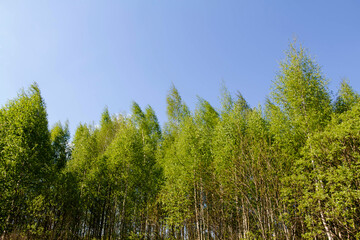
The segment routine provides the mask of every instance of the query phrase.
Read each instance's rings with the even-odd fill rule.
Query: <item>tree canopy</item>
[[[37,84],[31,85],[27,91],[22,90],[14,100],[10,100],[0,111],[0,239],[260,239],[360,239],[360,97],[347,80],[342,81],[337,94],[334,98],[327,87],[328,81],[318,64],[301,45],[294,42],[289,45],[273,83],[265,106],[251,107],[241,93],[233,95],[223,86],[221,90],[221,108],[216,110],[206,99],[198,98],[196,107],[193,111],[188,108],[173,84],[166,97],[168,121],[161,127],[152,106],[142,108],[137,102],[132,103],[130,115],[111,114],[106,106],[97,124],[79,124],[71,139],[68,123],[57,123],[49,129],[45,103]]]

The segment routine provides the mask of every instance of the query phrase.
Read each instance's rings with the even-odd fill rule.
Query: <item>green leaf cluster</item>
[[[20,92],[17,98],[8,102],[0,111],[0,239],[249,239],[360,239],[360,97],[346,80],[342,82],[336,97],[332,98],[327,86],[328,81],[317,63],[301,45],[293,42],[286,51],[265,106],[251,107],[240,93],[233,95],[223,86],[221,90],[221,108],[216,110],[206,99],[198,98],[196,108],[192,111],[185,104],[175,86],[171,86],[166,99],[168,120],[161,129],[154,111],[150,105],[142,109],[136,102],[132,103],[130,115],[111,115],[107,107],[103,111],[98,124],[79,124],[71,140],[68,124],[57,123],[49,130],[45,104],[37,84],[30,85],[29,90]]]

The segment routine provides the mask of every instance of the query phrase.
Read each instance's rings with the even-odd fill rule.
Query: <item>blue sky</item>
[[[34,81],[38,82],[47,106],[50,127],[56,122],[69,120],[72,134],[80,122],[97,122],[105,106],[113,113],[128,113],[132,101],[137,101],[142,108],[149,104],[154,108],[161,123],[166,122],[166,95],[172,83],[178,88],[182,97],[191,109],[195,107],[198,95],[207,100],[214,106],[219,107],[220,84],[224,81],[230,92],[240,91],[252,107],[262,104],[269,93],[271,84],[279,68],[279,62],[284,56],[284,51],[293,37],[297,37],[321,66],[330,83],[330,89],[335,92],[342,78],[347,78],[356,91],[360,92],[360,0],[335,1],[309,0],[258,1],[170,0],[93,1],[87,0],[35,1],[0,0],[0,106],[15,97],[21,88],[26,88]]]

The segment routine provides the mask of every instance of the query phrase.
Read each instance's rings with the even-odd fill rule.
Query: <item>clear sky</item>
[[[330,89],[335,92],[342,78],[347,78],[355,90],[360,92],[360,0],[335,1],[329,0],[290,0],[274,1],[236,0],[232,1],[196,0],[135,0],[93,1],[87,0],[35,1],[0,0],[0,106],[15,97],[21,88],[26,88],[34,81],[38,82],[47,106],[50,126],[59,120],[63,122],[69,120],[72,134],[80,122],[86,123],[97,122],[106,104],[112,114],[130,112],[131,101],[137,101],[142,108],[149,104],[154,108],[161,123],[166,122],[166,96],[172,82],[178,89],[182,97],[191,109],[195,107],[198,95],[207,100],[214,106],[219,107],[220,84],[224,81],[230,92],[240,91],[251,106],[263,104],[278,69],[278,64],[293,37],[297,37],[321,66],[330,82]]]

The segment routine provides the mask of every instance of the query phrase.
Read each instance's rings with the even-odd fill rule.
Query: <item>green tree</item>
[[[99,153],[96,135],[97,129],[90,125],[80,124],[75,133],[73,141],[73,145],[72,158],[68,163],[66,171],[70,177],[76,181],[76,185],[74,186],[75,192],[78,187],[80,195],[75,205],[80,206],[80,212],[81,214],[79,222],[73,224],[84,226],[79,231],[79,235],[83,237],[86,236],[95,236],[94,229],[94,224],[93,217],[98,213],[94,213],[94,204],[93,197],[96,193],[96,191],[93,181],[95,177],[95,172]],[[85,226],[90,230],[84,231]]]
[[[289,238],[293,236],[300,237],[308,231],[304,223],[306,214],[299,209],[299,200],[304,193],[302,188],[298,183],[298,179],[303,173],[297,172],[295,163],[301,160],[303,156],[301,150],[312,133],[322,131],[329,121],[332,113],[331,101],[326,79],[323,75],[319,66],[308,55],[305,49],[296,45],[296,43],[292,43],[287,51],[285,60],[280,63],[281,69],[274,82],[271,94],[271,102],[268,103],[268,117],[270,120],[271,132],[273,133],[278,153],[278,157],[282,159],[279,165],[283,171],[282,179],[284,184],[282,191],[286,207],[285,206],[283,217],[285,221],[284,230]],[[326,235],[330,238],[331,234],[323,210],[321,222]]]
[[[70,137],[70,130],[69,132],[68,122],[66,122],[64,126],[59,122],[55,124],[51,130],[51,135],[50,139],[51,139],[52,150],[54,155],[53,160],[54,158],[54,163],[58,171],[62,169],[66,166],[67,161],[70,160],[71,156],[71,149],[69,141]]]
[[[0,198],[1,205],[0,210],[0,228],[3,236],[12,231],[20,231],[29,230],[34,233],[44,227],[41,215],[43,212],[43,195],[50,183],[50,175],[52,167],[51,145],[45,104],[41,96],[39,88],[37,84],[32,84],[28,91],[22,91],[15,100],[10,101],[0,110],[0,168],[1,172],[0,181],[0,188],[1,193]]]
[[[175,86],[173,85],[168,93],[166,101],[167,101],[167,114],[169,122],[168,123],[170,128],[178,127],[181,123],[186,117],[190,116],[190,112],[188,108],[184,102],[183,102],[179,93]]]
[[[176,88],[172,86],[167,97],[167,107],[168,121],[166,124],[163,137],[164,139],[161,144],[161,147],[157,156],[163,169],[164,177],[164,184],[161,191],[160,197],[160,201],[166,214],[166,223],[170,230],[169,234],[175,237],[175,232],[184,227],[185,222],[188,218],[190,202],[186,195],[189,190],[187,181],[188,175],[187,171],[184,168],[188,165],[185,162],[188,158],[183,159],[178,157],[184,151],[177,145],[181,144],[179,139],[184,125],[191,126],[192,117],[190,116],[190,112],[185,104],[182,100]]]
[[[333,118],[329,125],[322,132],[314,133],[308,140],[304,149],[304,158],[297,162],[297,181],[303,190],[303,194],[299,205],[299,209],[306,214],[306,223],[309,230],[304,236],[311,238],[317,237],[340,238],[338,239],[347,238],[356,239],[360,237],[357,230],[359,227],[359,211],[357,206],[359,205],[359,153],[358,149],[360,141],[359,136],[359,120],[360,106],[358,102],[349,110]],[[330,233],[330,237],[324,228],[323,218],[326,218],[327,227]]]
[[[106,153],[109,171],[108,174],[114,186],[114,195],[116,207],[116,213],[115,217],[120,224],[117,229],[120,233],[120,238],[126,238],[132,231],[136,232],[138,226],[138,220],[136,214],[138,211],[137,201],[136,197],[139,192],[139,181],[141,178],[141,167],[143,156],[141,137],[134,125],[133,125],[129,119],[124,119],[113,141],[110,145]]]
[[[157,225],[151,218],[155,217],[156,220],[158,216],[151,216],[153,211],[156,211],[157,207],[155,203],[160,188],[161,176],[161,171],[156,160],[156,155],[159,142],[161,139],[161,133],[159,124],[157,118],[153,109],[149,105],[145,110],[145,114],[141,109],[138,104],[134,102],[132,106],[132,121],[137,131],[141,138],[142,150],[143,155],[141,159],[138,159],[136,165],[138,169],[138,173],[135,192],[136,191],[135,201],[137,202],[140,228],[138,232],[149,237],[150,233],[150,224]]]
[[[340,88],[338,92],[338,95],[334,104],[334,109],[335,113],[342,113],[351,109],[354,105],[360,101],[360,97],[358,93],[355,92],[346,80],[343,80],[341,83]]]

